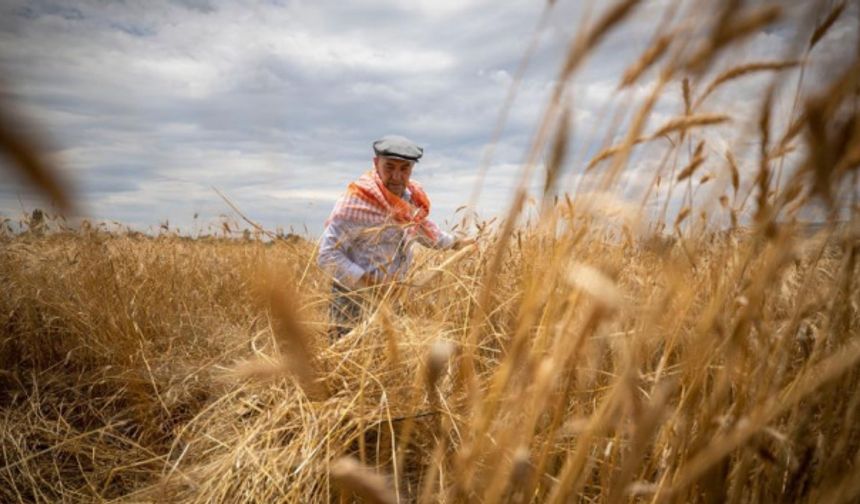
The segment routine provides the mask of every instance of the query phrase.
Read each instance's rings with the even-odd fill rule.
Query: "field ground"
[[[255,241],[128,237],[98,233],[6,236],[0,244],[0,369],[0,444],[3,456],[0,474],[2,501],[331,501],[354,479],[407,499],[546,501],[576,494],[588,499],[766,502],[843,500],[857,497],[860,449],[856,236],[827,228],[812,237],[793,237],[788,227],[769,241],[741,232],[678,240],[621,240],[591,230],[561,240],[525,229],[502,258],[489,290],[484,290],[495,236],[487,234],[478,250],[444,267],[422,286],[375,293],[377,310],[352,334],[331,346],[326,338],[328,281],[315,265],[313,245],[302,240],[265,244]],[[452,253],[420,254],[426,272]]]

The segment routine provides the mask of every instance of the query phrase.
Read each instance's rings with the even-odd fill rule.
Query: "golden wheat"
[[[457,252],[418,251],[417,266],[405,281],[363,290],[367,315],[350,333],[332,344],[327,337],[330,279],[312,265],[316,245],[302,238],[282,239],[234,209],[256,233],[238,240],[236,226],[226,225],[219,236],[180,237],[167,226],[156,236],[106,231],[98,225],[69,229],[62,222],[34,215],[0,238],[0,501],[241,502],[565,502],[850,502],[860,497],[860,365],[856,175],[860,138],[856,133],[857,55],[835,76],[822,75],[820,93],[795,100],[803,106],[781,122],[774,85],[748,116],[695,112],[711,91],[751,72],[783,69],[806,56],[788,54],[786,62],[737,66],[715,78],[694,104],[694,72],[703,72],[728,48],[781,18],[784,10],[771,4],[754,10],[726,0],[700,46],[687,48],[690,19],[665,28],[620,81],[629,86],[660,61],[664,65],[644,102],[631,108],[621,139],[584,164],[585,190],[556,199],[569,164],[578,167],[572,104],[553,95],[528,159],[549,152],[541,204],[534,222],[526,215],[532,162],[525,163],[514,200],[504,220],[478,222],[479,243]],[[565,84],[602,40],[621,29],[639,2],[616,2],[572,40],[561,68]],[[691,188],[707,159],[701,128],[729,124],[757,135],[753,154],[732,144],[723,151],[729,173],[724,179],[707,170]],[[637,207],[617,181],[640,173],[631,149],[646,142],[661,158]],[[684,109],[650,134],[643,133],[663,91],[680,83]],[[835,24],[846,7],[840,2],[813,32],[797,31],[807,54]],[[780,185],[771,174],[792,147],[801,159]],[[720,205],[732,216],[730,229],[706,221]],[[829,217],[814,225],[802,222],[807,213],[824,210]],[[671,191],[684,179],[688,186],[679,205]],[[603,174],[592,169],[605,158],[613,163]]]

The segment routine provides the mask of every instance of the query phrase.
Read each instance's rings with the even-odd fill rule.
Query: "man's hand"
[[[476,238],[457,238],[452,245],[452,250],[459,250],[475,243],[476,243]]]
[[[372,272],[367,272],[359,278],[358,285],[359,288],[368,288],[384,284],[389,282],[393,282],[395,278],[386,274],[382,274],[377,271]]]
[[[375,286],[378,282],[376,276],[372,273],[368,272],[361,276],[358,282],[358,288],[367,288]]]

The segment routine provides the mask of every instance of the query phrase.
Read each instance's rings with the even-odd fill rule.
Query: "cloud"
[[[333,201],[350,180],[370,166],[372,140],[387,133],[403,133],[426,145],[426,157],[415,171],[434,201],[433,215],[440,221],[453,218],[454,209],[466,202],[521,59],[547,4],[521,0],[498,2],[479,0],[266,1],[168,0],[142,3],[87,0],[10,0],[0,7],[0,69],[6,78],[3,96],[51,136],[51,151],[78,183],[92,216],[145,227],[164,220],[190,227],[195,212],[208,219],[229,211],[211,188],[217,186],[266,227],[303,228],[318,233]],[[671,1],[645,3],[623,30],[611,34],[577,74],[572,95],[574,124],[568,175],[573,177],[607,138],[617,140],[635,107],[652,91],[654,71],[624,93],[615,93],[619,76],[647,45],[655,29],[654,21]],[[479,210],[486,215],[505,210],[574,31],[585,16],[581,2],[557,2],[538,37],[538,45],[518,89],[484,185]],[[747,112],[769,80],[752,78],[739,83],[738,90],[716,93],[707,102],[716,110]],[[832,65],[857,36],[852,24],[843,22],[815,49],[821,64]],[[750,58],[773,55],[774,47],[784,45],[786,34],[778,31],[758,33],[746,49]],[[17,213],[19,194],[26,205],[41,205],[21,183],[0,190],[0,214]],[[662,120],[677,115],[682,106],[679,88],[671,87],[660,100],[654,115]],[[656,165],[649,151],[640,152],[642,171]],[[631,188],[648,177],[629,175]]]

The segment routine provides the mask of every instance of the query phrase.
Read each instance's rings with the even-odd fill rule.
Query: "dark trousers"
[[[360,294],[348,289],[337,282],[333,282],[332,287],[332,298],[330,304],[330,325],[328,334],[331,342],[335,342],[354,328],[360,321],[364,312],[364,303]]]

